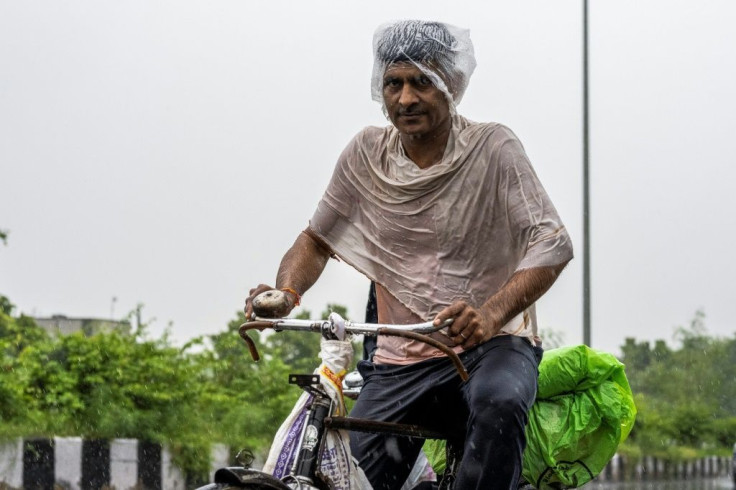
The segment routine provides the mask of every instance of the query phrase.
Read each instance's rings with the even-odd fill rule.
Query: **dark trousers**
[[[512,336],[500,336],[459,355],[471,377],[464,384],[448,358],[433,359],[405,366],[378,365],[362,360],[357,367],[364,379],[364,384],[351,416],[400,423],[415,424],[458,435],[455,439],[464,450],[454,487],[458,490],[479,489],[515,489],[521,472],[521,459],[525,444],[525,428],[528,412],[535,400],[540,350],[536,350],[524,339]],[[378,434],[350,432],[351,450],[375,490],[400,489],[410,471],[423,443],[423,439],[389,436]]]

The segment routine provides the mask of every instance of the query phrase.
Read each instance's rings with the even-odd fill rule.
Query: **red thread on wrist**
[[[295,306],[300,306],[301,296],[295,289],[289,287],[285,287],[280,289],[281,291],[286,292],[293,294],[296,298],[294,305]]]

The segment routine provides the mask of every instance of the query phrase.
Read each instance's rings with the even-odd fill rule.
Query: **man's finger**
[[[448,319],[457,317],[462,311],[465,307],[465,302],[455,302],[442,310],[438,313],[433,322],[434,326],[439,326],[443,322]],[[455,324],[453,322],[453,327]]]
[[[463,348],[467,348],[467,344],[472,341],[473,336],[466,333],[464,332],[466,331],[461,331],[458,334],[457,344],[462,344]]]
[[[246,321],[250,321],[252,319],[254,311],[253,306],[253,299],[262,293],[266,291],[273,290],[274,288],[268,285],[264,284],[259,284],[258,286],[249,290],[249,296],[246,298],[244,312],[246,317]]]
[[[469,308],[465,307],[455,315],[454,320],[448,331],[451,335],[459,337],[461,332],[467,337],[471,335],[473,330],[471,323],[473,319],[473,310]]]

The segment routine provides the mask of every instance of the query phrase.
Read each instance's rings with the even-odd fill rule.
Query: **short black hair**
[[[409,20],[395,23],[388,28],[375,47],[378,59],[387,64],[402,62],[414,62],[431,63],[442,69],[452,66],[454,61],[454,46],[457,40],[442,23],[416,20]]]

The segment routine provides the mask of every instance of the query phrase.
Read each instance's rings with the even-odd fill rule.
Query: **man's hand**
[[[265,284],[260,284],[255,288],[251,289],[247,298],[244,310],[247,322],[253,318],[254,312],[259,316],[271,318],[282,318],[289,314],[296,304],[297,298],[293,293],[277,289]],[[254,306],[253,301],[258,295],[268,291],[274,291],[275,294]]]
[[[436,327],[449,318],[455,319],[448,330],[448,334],[456,344],[461,345],[466,350],[482,343],[488,340],[498,332],[502,326],[489,314],[485,311],[483,307],[477,309],[470,306],[464,301],[456,301],[441,311],[434,319],[433,323]]]
[[[433,323],[436,327],[449,318],[455,318],[448,332],[451,338],[465,349],[472,347],[488,340],[499,332],[504,325],[531,305],[549,289],[566,265],[567,261],[557,265],[539,267],[517,271],[502,288],[498,291],[479,308],[473,308],[463,301],[457,301],[444,309],[438,314]]]
[[[308,290],[320,276],[330,256],[331,250],[311,236],[310,231],[306,230],[299,235],[294,243],[281,260],[276,280],[276,288],[262,284],[250,290],[244,309],[247,321],[252,320],[254,311],[259,316],[273,318],[286,317],[300,301],[300,296]],[[260,301],[258,306],[253,304],[254,299],[260,294],[270,290],[274,291],[273,295]]]

